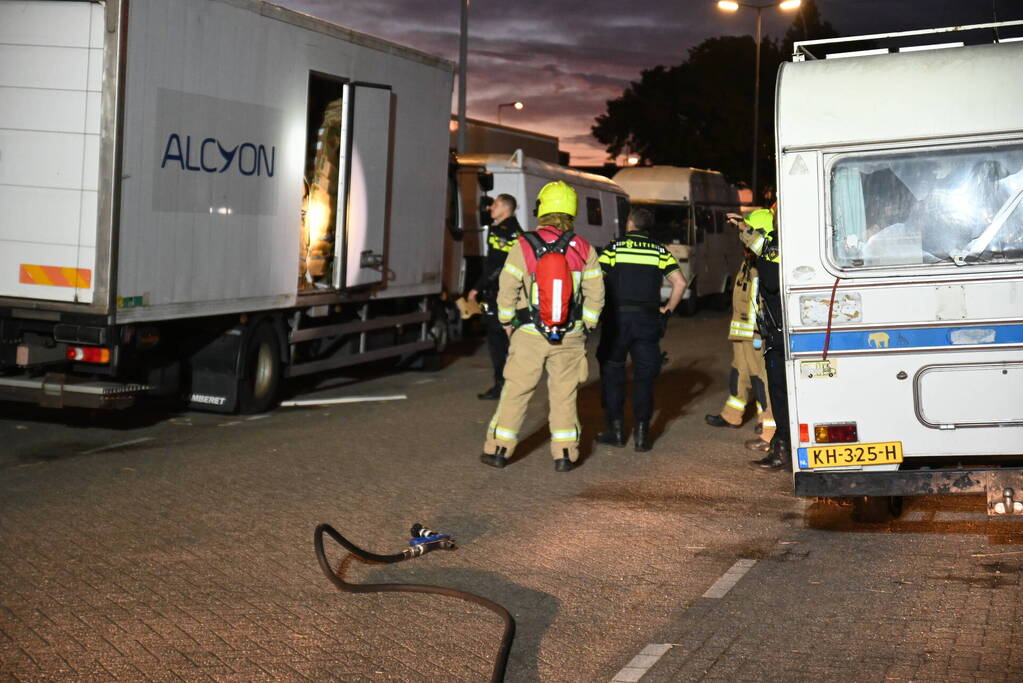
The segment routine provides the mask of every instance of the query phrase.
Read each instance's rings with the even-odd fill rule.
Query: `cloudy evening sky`
[[[519,99],[527,103],[524,111],[503,110],[504,123],[560,137],[562,148],[572,153],[572,164],[601,164],[607,155],[589,133],[594,117],[605,111],[605,102],[618,96],[646,67],[680,64],[688,49],[710,36],[752,34],[756,14],[748,9],[725,14],[710,0],[472,0],[470,18],[468,116],[497,121],[497,105]],[[277,0],[278,4],[457,61],[460,0]],[[990,22],[993,3],[989,0],[817,0],[821,13],[842,35],[850,35]],[[790,11],[764,10],[765,34],[781,36],[793,18]],[[995,0],[999,20],[1023,19],[1023,1]],[[735,87],[738,94],[752,96],[752,73],[736,74]]]

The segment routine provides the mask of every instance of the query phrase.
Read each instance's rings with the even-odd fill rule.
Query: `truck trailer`
[[[862,521],[880,521],[898,513],[903,495],[986,494],[988,514],[1023,517],[1023,130],[1019,113],[1023,104],[1023,21],[1000,24],[796,43],[794,61],[782,65],[777,85],[778,217],[790,425],[785,425],[795,449],[794,491],[799,496],[846,499]],[[869,51],[841,54],[848,41],[872,41]]]
[[[411,358],[440,350],[448,336],[443,287],[452,63],[259,0],[30,0],[0,4],[0,398],[51,406],[124,407],[143,395],[183,395],[195,409],[255,412],[270,407],[281,379],[391,357]]]

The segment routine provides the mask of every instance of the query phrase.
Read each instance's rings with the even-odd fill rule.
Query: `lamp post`
[[[457,153],[464,153],[466,145],[466,97],[467,73],[468,16],[470,0],[461,0],[460,36],[459,53],[459,69],[458,80],[459,86],[457,142]]]
[[[756,9],[755,52],[755,82],[753,104],[753,144],[752,177],[751,187],[753,194],[753,201],[757,201],[758,161],[759,96],[760,82],[760,63],[762,32],[762,10],[776,7],[782,10],[793,10],[800,6],[802,0],[782,0],[765,4],[757,5],[740,2],[736,0],[718,0],[717,5],[722,11],[734,12],[741,8]]]
[[[524,109],[524,103],[520,101],[516,101],[512,102],[499,104],[497,109],[498,115],[498,123],[501,124],[501,114],[503,108],[512,108],[516,110],[520,110]]]

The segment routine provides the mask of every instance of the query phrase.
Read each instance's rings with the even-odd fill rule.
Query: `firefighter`
[[[643,452],[651,450],[649,423],[652,416],[654,399],[653,386],[662,364],[659,340],[663,332],[662,317],[670,315],[681,300],[687,284],[675,257],[649,234],[654,222],[653,215],[649,210],[640,208],[630,212],[626,227],[626,235],[611,242],[598,258],[605,275],[607,299],[597,357],[600,363],[602,403],[608,428],[596,437],[598,443],[621,447],[626,444],[624,423],[625,381],[626,356],[631,356],[633,363],[633,411],[635,423],[633,438],[635,452]],[[660,289],[664,279],[668,280],[672,290],[666,305],[661,306]]]
[[[580,429],[577,412],[577,389],[589,376],[584,334],[597,325],[604,301],[604,284],[595,249],[581,237],[573,236],[564,254],[571,274],[573,320],[566,321],[567,331],[559,341],[553,343],[536,324],[541,292],[536,270],[538,259],[524,234],[512,246],[499,277],[498,318],[511,340],[504,372],[504,383],[497,408],[488,428],[481,461],[493,467],[504,467],[514,451],[529,401],[545,369],[548,379],[551,450],[557,472],[571,471],[579,456]],[[546,184],[538,193],[536,214],[539,227],[534,234],[547,245],[558,242],[562,234],[573,229],[578,202],[576,192],[566,183],[558,181]]]
[[[772,438],[768,452],[762,459],[750,462],[752,466],[765,470],[792,470],[785,364],[782,307],[780,287],[778,232],[774,209],[761,209],[751,213],[740,222],[740,239],[749,250],[757,255],[756,267],[759,274],[759,288],[760,300],[758,326],[765,343],[764,359],[768,383],[769,402],[775,419],[779,426]]]
[[[503,381],[503,372],[509,346],[509,339],[497,317],[497,302],[498,279],[508,253],[521,232],[521,228],[515,216],[517,205],[515,197],[508,194],[499,194],[488,209],[492,222],[488,232],[488,250],[484,268],[476,282],[467,294],[467,299],[474,302],[481,296],[486,306],[484,314],[488,347],[494,372],[494,386],[477,396],[482,400],[496,400],[500,398]]]
[[[732,342],[733,359],[729,380],[730,393],[719,413],[705,416],[706,422],[712,426],[737,428],[741,426],[747,404],[747,398],[752,391],[757,410],[757,427],[758,437],[745,442],[746,447],[752,450],[767,451],[775,430],[775,423],[772,416],[765,383],[766,373],[763,356],[763,341],[756,328],[759,293],[759,277],[755,265],[756,255],[746,249],[746,256],[737,274],[733,291],[733,314],[727,338]]]

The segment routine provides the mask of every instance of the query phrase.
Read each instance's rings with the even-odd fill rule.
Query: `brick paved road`
[[[0,679],[232,680],[282,679],[387,680],[485,680],[501,632],[497,617],[475,606],[435,597],[338,594],[320,574],[310,546],[313,527],[326,520],[372,551],[391,552],[402,546],[409,523],[419,520],[457,535],[461,549],[389,567],[350,566],[351,580],[427,582],[469,590],[501,602],[517,617],[519,629],[509,668],[511,681],[608,681],[645,645],[684,631],[689,607],[739,558],[766,558],[803,523],[802,506],[788,495],[787,480],[751,471],[740,442],[752,434],[706,427],[702,414],[716,410],[725,390],[724,317],[709,315],[675,324],[666,344],[673,359],[659,383],[658,448],[648,455],[607,448],[592,449],[582,467],[566,475],[552,472],[538,399],[526,427],[535,431],[516,462],[500,472],[478,464],[477,455],[492,406],[474,399],[490,378],[484,352],[461,359],[435,375],[404,373],[336,387],[331,395],[404,392],[408,401],[278,410],[260,419],[140,411],[127,415],[52,414],[5,405],[0,425],[0,598]],[[947,554],[958,541],[931,522],[913,552]],[[598,388],[592,384],[580,394],[584,426],[592,434],[600,422]],[[773,559],[756,566],[734,591],[758,581],[788,581],[784,574],[754,579]],[[951,582],[943,595],[950,600],[977,588],[968,582]],[[903,545],[879,546],[878,562],[893,562]],[[822,538],[854,539],[853,533],[821,528]],[[874,621],[885,605],[856,613]],[[1006,571],[1018,582],[1018,565],[1005,564]],[[851,591],[857,577],[836,580]],[[974,551],[994,543],[979,536]]]
[[[814,504],[806,513],[807,527],[789,535],[721,600],[701,599],[660,635],[662,641],[676,643],[641,680],[645,682],[692,680],[720,681],[771,680],[900,681],[1023,681],[1023,534],[1018,523],[985,520],[983,497],[915,500],[899,522],[886,525],[853,526],[836,506]]]

